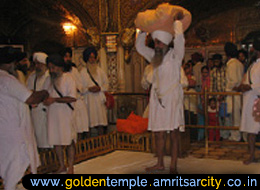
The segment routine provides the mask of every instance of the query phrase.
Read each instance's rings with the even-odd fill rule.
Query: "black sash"
[[[87,67],[87,71],[91,79],[94,83],[96,86],[101,87],[99,85],[90,72],[88,68]]]
[[[251,75],[251,70],[253,66],[253,65],[252,63],[248,70],[248,79],[250,86],[252,84]]]
[[[34,87],[34,91],[36,91],[36,87],[37,77],[35,74]]]
[[[53,83],[53,86],[55,90],[62,99],[63,95],[61,93]],[[66,103],[72,111],[73,110],[74,110],[73,106],[69,103]]]

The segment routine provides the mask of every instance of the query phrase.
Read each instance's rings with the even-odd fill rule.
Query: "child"
[[[220,126],[231,126],[230,120],[229,117],[230,119],[230,115],[231,114],[227,113],[227,103],[225,102],[225,98],[222,96],[221,96],[218,98],[219,102],[219,122]],[[230,135],[230,131],[228,130],[221,129],[220,132],[221,139],[224,140],[228,139]]]
[[[208,114],[208,125],[211,126],[218,126],[219,124],[217,111],[216,107],[217,109],[217,102],[215,98],[211,98],[209,99]],[[219,141],[220,139],[220,130],[218,129],[209,129],[209,141],[215,141],[213,140]]]

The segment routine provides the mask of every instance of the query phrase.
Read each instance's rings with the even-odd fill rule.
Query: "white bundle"
[[[173,23],[175,15],[179,12],[182,11],[184,16],[182,20],[181,21],[183,25],[183,31],[187,30],[191,23],[191,13],[187,10],[182,7],[173,5],[171,5],[168,3],[163,3],[158,6],[155,10],[147,10],[143,12],[138,13],[135,23],[136,27],[143,31],[150,33],[154,32],[152,31],[160,30],[168,32],[174,35]]]

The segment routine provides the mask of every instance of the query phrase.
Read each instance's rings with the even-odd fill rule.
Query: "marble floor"
[[[260,174],[260,163],[253,163],[249,165],[243,165],[242,160],[247,157],[245,154],[247,150],[244,150],[237,148],[231,151],[231,148],[223,148],[216,145],[209,147],[209,153],[207,156],[205,153],[205,148],[201,147],[198,145],[193,147],[190,153],[187,157],[178,159],[178,170],[179,174]],[[75,165],[75,173],[80,174],[147,174],[144,169],[155,164],[157,159],[154,155],[155,154],[138,152],[120,151],[116,151],[106,155],[97,157],[84,162],[77,165]],[[165,174],[169,173],[170,157],[166,155],[164,159],[165,163],[165,171],[155,172],[155,174]]]

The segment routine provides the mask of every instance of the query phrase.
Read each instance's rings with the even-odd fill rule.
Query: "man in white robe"
[[[82,78],[76,66],[77,65],[72,62],[72,49],[70,48],[65,48],[63,52],[62,51],[62,55],[66,64],[66,67],[65,72],[69,73],[74,80],[76,84],[77,92],[77,100],[75,103],[74,119],[76,130],[78,134],[78,139],[83,139],[84,137],[83,135],[84,133],[89,131],[89,122],[88,115],[87,106],[85,103],[83,93],[83,83]]]
[[[259,40],[255,40],[253,44],[254,49],[256,52],[257,56],[257,60],[249,67],[245,76],[245,79],[242,85],[239,87],[242,92],[244,92],[243,97],[243,104],[242,115],[241,126],[240,131],[249,133],[248,134],[248,138],[249,148],[250,157],[246,160],[244,162],[246,165],[251,163],[255,161],[255,147],[256,135],[259,133],[260,129],[260,123],[254,119],[252,112],[253,112],[254,101],[260,96],[260,42]]]
[[[242,81],[244,68],[243,64],[236,58],[238,53],[236,45],[232,43],[228,42],[225,45],[224,49],[228,60],[226,67],[226,92],[235,92]],[[234,100],[232,96],[228,96],[226,100],[227,102],[227,113],[231,115],[227,117],[229,117],[228,120],[229,122],[224,125],[239,127],[240,125],[241,113],[240,115],[241,104],[241,100],[240,96],[234,96]],[[235,130],[231,130],[229,140],[236,141],[240,141],[241,137],[240,132]]]
[[[183,13],[179,12],[176,17],[173,25],[175,33],[174,44],[174,49],[169,49],[168,46],[172,40],[173,36],[168,32],[157,30],[152,33],[152,37],[155,43],[155,50],[145,46],[146,32],[139,33],[136,42],[136,50],[152,64],[154,68],[152,83],[152,87],[150,95],[149,118],[148,129],[155,133],[156,151],[157,151],[158,161],[156,165],[152,167],[146,168],[147,171],[164,170],[163,153],[165,142],[165,135],[167,130],[171,132],[172,149],[171,158],[170,173],[177,173],[178,141],[178,132],[180,127],[184,125],[183,98],[183,91],[181,83],[181,67],[185,49],[185,41],[183,33],[183,27],[180,21],[183,17]]]
[[[48,99],[43,102],[48,108],[47,112],[48,122],[48,141],[50,145],[54,146],[57,154],[60,165],[60,167],[56,173],[60,173],[66,171],[69,175],[74,173],[73,163],[74,165],[75,148],[76,132],[74,126],[73,119],[74,103],[72,103],[76,101],[76,85],[70,74],[64,72],[65,61],[64,61],[63,57],[57,54],[53,54],[55,55],[50,55],[47,59],[48,68],[49,68],[50,77],[47,78],[43,89],[47,89],[50,95]],[[68,148],[68,171],[66,167],[65,167],[63,151],[63,147]]]
[[[37,147],[33,129],[30,118],[30,115],[26,116],[27,112],[20,113],[21,110],[26,110],[20,108],[22,104],[25,106],[39,103],[49,96],[47,91],[35,91],[33,92],[28,89],[13,76],[9,74],[14,66],[14,60],[13,49],[9,47],[5,47],[0,50],[0,125],[0,176],[4,179],[5,190],[14,190],[17,184],[24,174],[29,165],[32,173],[37,173],[37,166],[39,166],[39,159],[37,151]],[[23,116],[30,119],[20,118]]]
[[[45,107],[42,103],[37,105],[32,106],[31,113],[32,120],[35,131],[35,132],[37,143],[38,148],[42,149],[47,148],[51,148],[51,147],[48,142],[47,125],[47,120],[46,105]],[[33,55],[33,60],[35,64],[35,71],[30,74],[27,81],[27,87],[32,90],[35,91],[42,90],[43,88],[43,84],[45,83],[46,79],[49,75],[48,68],[47,70],[46,60],[48,56],[43,52],[35,52]]]
[[[84,50],[83,54],[83,58],[84,60],[87,64],[87,66],[83,68],[80,72],[83,82],[83,92],[87,106],[88,109],[89,119],[90,124],[89,125],[90,129],[93,129],[95,126],[98,130],[98,135],[103,135],[104,133],[104,127],[108,125],[107,116],[107,110],[105,105],[106,99],[104,92],[108,90],[108,79],[106,73],[98,66],[97,61],[97,52],[95,48],[93,47],[89,47]]]

